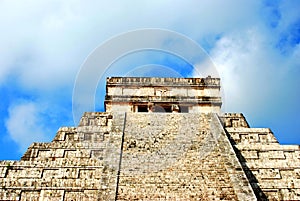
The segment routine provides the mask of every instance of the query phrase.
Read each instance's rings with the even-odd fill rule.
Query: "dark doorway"
[[[172,106],[162,105],[164,106],[160,105],[155,105],[153,109],[153,112],[157,112],[160,113],[158,112],[163,113],[171,113],[172,112],[171,107]]]
[[[180,111],[178,112],[183,113],[188,113],[189,112],[188,107],[189,106],[180,106]]]
[[[139,105],[138,108],[138,112],[148,112],[148,106],[146,105]]]

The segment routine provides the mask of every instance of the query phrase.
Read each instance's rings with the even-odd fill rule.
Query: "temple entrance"
[[[180,110],[178,111],[181,113],[188,113],[189,111],[189,110],[188,106],[179,106]]]
[[[148,112],[148,106],[146,105],[140,105],[136,108],[138,108],[137,112]]]
[[[170,113],[174,112],[181,113],[188,113],[189,111],[188,106],[181,106],[174,104],[155,104],[155,105],[151,103],[152,104],[144,105],[139,105],[135,106],[135,112],[147,112],[164,113]]]
[[[163,113],[170,113],[172,112],[171,107],[172,106],[166,105],[156,105],[152,108],[152,112]]]

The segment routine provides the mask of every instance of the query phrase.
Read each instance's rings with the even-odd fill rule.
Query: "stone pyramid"
[[[0,200],[137,200],[300,200],[300,150],[299,145],[280,145],[269,128],[250,128],[246,120],[242,114],[234,113],[221,114],[220,82],[219,78],[140,78],[136,77],[126,78],[115,77],[107,79],[107,88],[105,102],[106,112],[88,112],[84,113],[77,127],[61,127],[51,143],[33,143],[28,149],[20,161],[0,161]]]

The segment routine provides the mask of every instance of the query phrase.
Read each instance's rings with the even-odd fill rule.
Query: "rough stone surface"
[[[256,195],[260,200],[300,200],[300,145],[280,145],[274,136],[271,130],[267,128],[250,128],[242,114],[225,114],[221,117],[224,121],[225,129],[238,157],[241,164]]]
[[[159,114],[161,113],[143,114],[129,113],[126,118],[122,163],[117,200],[209,200],[213,199],[228,200],[255,200],[255,197],[246,177],[230,143],[226,136],[216,114]]]
[[[219,113],[221,108],[220,83],[220,78],[212,78],[209,76],[205,78],[162,78],[140,77],[117,77],[107,78],[105,106],[106,111],[129,112],[138,112],[141,105],[152,111],[156,107],[164,112],[171,112],[171,104],[176,105],[190,113],[211,113],[209,112]]]
[[[206,112],[182,111],[175,106],[179,102],[173,102],[167,95],[163,106],[175,109],[165,113],[156,111],[140,112],[136,111],[122,112],[111,111],[107,112],[86,112],[82,117],[77,127],[61,127],[51,143],[33,143],[19,161],[0,161],[0,200],[149,200],[300,200],[300,150],[299,145],[280,145],[269,128],[251,128],[242,114],[219,114]],[[179,78],[176,86],[186,86],[189,82],[196,90],[203,90],[207,81]],[[134,86],[140,85],[139,90],[143,91],[143,82],[164,85],[167,89],[171,89],[168,79],[155,79],[143,80],[134,80]],[[152,107],[160,102],[150,103],[141,93],[142,100],[133,103],[138,106],[146,103]],[[122,85],[133,82],[133,78],[123,81],[117,78],[113,82],[118,82]],[[153,90],[147,85],[148,90]],[[205,106],[198,104],[200,108]]]

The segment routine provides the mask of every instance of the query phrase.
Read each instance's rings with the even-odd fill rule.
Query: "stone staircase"
[[[102,200],[243,200],[255,200],[254,194],[240,163],[216,114],[168,113],[109,113],[91,112],[83,115],[78,127],[61,127],[51,143],[33,143],[28,149],[20,161],[0,161],[0,200]]]
[[[231,200],[255,200],[254,194],[229,141],[216,115],[212,114],[174,114],[162,113],[142,114],[128,113],[126,119],[123,152],[117,200],[210,200],[214,199]],[[230,178],[235,177],[239,179]]]

